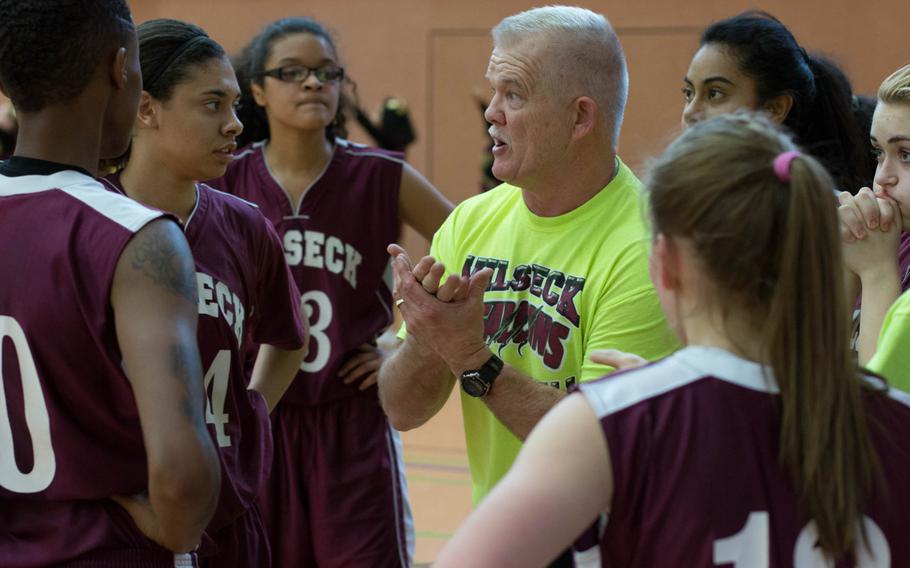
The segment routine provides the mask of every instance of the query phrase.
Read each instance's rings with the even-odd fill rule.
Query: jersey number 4
[[[229,350],[219,350],[204,377],[204,387],[207,399],[205,417],[207,423],[213,426],[219,447],[227,447],[231,445],[231,438],[225,431],[225,427],[229,420],[229,415],[224,410],[230,374],[231,354]]]
[[[50,435],[49,415],[34,360],[22,327],[16,320],[8,316],[0,316],[0,347],[5,339],[10,338],[15,353],[19,371],[24,407],[25,422],[32,445],[33,465],[31,470],[27,473],[20,470],[15,458],[12,429],[5,389],[7,377],[2,376],[3,362],[0,348],[0,486],[9,491],[17,493],[35,493],[45,490],[51,483],[56,473],[56,463]]]
[[[734,568],[768,568],[770,564],[770,520],[769,513],[764,511],[751,512],[741,532],[714,542],[714,565],[733,564]],[[871,518],[863,517],[864,528],[868,539],[868,549],[862,546],[859,552],[856,565],[866,568],[890,568],[891,564],[889,546],[881,529]],[[827,560],[816,546],[817,532],[814,522],[810,522],[801,531],[796,541],[793,559],[793,568],[833,568],[834,564]],[[863,542],[860,535],[858,542]]]

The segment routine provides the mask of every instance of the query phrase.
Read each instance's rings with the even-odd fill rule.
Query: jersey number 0
[[[50,485],[55,475],[56,463],[50,435],[49,415],[34,360],[22,327],[16,320],[8,316],[0,316],[0,486],[9,491],[19,493],[36,493],[44,490]],[[6,338],[10,339],[16,355],[23,397],[25,422],[32,443],[33,466],[30,472],[22,472],[16,462],[14,451],[12,427],[5,390],[8,378],[2,375],[3,364],[2,357],[2,343]]]

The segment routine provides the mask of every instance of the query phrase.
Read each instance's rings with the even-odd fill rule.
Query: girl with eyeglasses
[[[382,356],[375,339],[393,322],[386,245],[397,240],[402,219],[428,240],[451,210],[451,204],[397,153],[367,147],[344,140],[345,76],[332,38],[320,24],[308,18],[286,18],[268,25],[245,49],[237,66],[243,92],[239,114],[246,127],[242,140],[252,142],[242,149],[217,185],[256,204],[274,224],[283,241],[287,260],[302,294],[301,301],[311,327],[309,352],[292,386],[272,416],[276,448],[271,481],[260,498],[276,566],[365,567],[410,565],[414,540],[398,434],[391,429],[379,403],[375,381]]]
[[[222,47],[197,26],[176,20],[158,19],[139,24],[137,31],[143,86],[130,152],[124,169],[103,179],[108,188],[179,218],[195,262],[198,321],[197,337],[205,384],[207,426],[221,458],[222,481],[218,507],[199,553],[203,567],[229,568],[269,565],[268,543],[256,500],[270,473],[272,446],[269,413],[287,388],[305,354],[306,339],[297,290],[283,255],[283,247],[271,224],[254,205],[198,181],[222,175],[230,162],[242,127],[233,109],[240,92],[232,66]],[[127,502],[140,528],[148,528],[141,500]],[[247,355],[257,344],[262,344],[253,368],[249,369]]]

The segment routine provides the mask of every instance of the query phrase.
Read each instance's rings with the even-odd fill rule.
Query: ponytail
[[[830,192],[830,178],[820,164],[807,156],[800,156],[791,163],[789,188],[781,188],[789,195],[783,228],[777,282],[768,307],[763,342],[780,391],[780,463],[791,473],[804,515],[815,522],[820,548],[833,559],[843,558],[857,550],[856,532],[862,518],[862,504],[873,489],[878,461],[870,439],[862,398],[862,390],[848,345],[849,315],[839,307],[846,304],[842,274],[842,256],[837,235],[838,223]]]
[[[712,289],[703,297],[725,317],[724,322],[737,321],[728,330],[747,329],[749,338],[759,339],[760,359],[771,369],[780,391],[779,461],[791,478],[803,515],[816,524],[819,544],[826,556],[837,560],[851,556],[857,549],[856,533],[865,503],[875,488],[879,467],[864,410],[862,380],[848,349],[849,319],[843,308],[845,297],[838,220],[831,193],[832,179],[819,162],[808,154],[796,154],[795,144],[764,116],[736,113],[698,123],[673,142],[652,167],[647,189],[654,230],[669,237],[686,239]]]
[[[843,72],[829,59],[814,55],[807,55],[809,67],[813,74],[815,86],[815,97],[812,103],[803,107],[798,127],[794,129],[800,142],[813,156],[817,157],[831,174],[838,189],[855,193],[862,187],[870,187],[874,176],[874,169],[869,159],[871,148],[868,132],[863,132],[852,109],[853,100],[852,87]]]

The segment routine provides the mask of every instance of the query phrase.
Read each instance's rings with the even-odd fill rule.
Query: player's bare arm
[[[145,275],[148,279],[159,287],[175,295],[183,297],[195,306],[197,299],[197,293],[191,254],[187,247],[186,256],[174,246],[173,239],[169,239],[164,229],[158,227],[156,223],[154,228],[151,224],[146,228],[153,234],[145,235],[141,232],[137,234],[133,241],[124,252],[132,251],[130,262],[132,269]],[[190,271],[191,278],[187,280],[184,274],[186,270]],[[187,258],[191,263],[186,265]]]
[[[608,449],[597,418],[590,406],[581,395],[574,395],[567,398],[541,421],[541,426],[531,434],[510,471],[460,528],[438,557],[435,566],[516,567],[538,565],[556,557],[572,539],[578,536],[598,514],[608,510],[613,494],[612,466]],[[506,526],[511,528],[507,531],[500,530]]]
[[[377,383],[379,370],[383,363],[391,353],[370,342],[359,345],[357,354],[352,356],[339,368],[338,377],[346,384],[351,384],[359,381],[358,390],[363,391]]]
[[[868,363],[875,351],[878,337],[886,312],[901,293],[897,254],[901,225],[900,211],[894,201],[876,197],[870,189],[863,187],[855,197],[846,192],[840,194],[838,212],[841,224],[841,234],[847,283],[859,281],[862,297],[862,307],[860,313],[860,330],[858,344],[859,360],[861,364]]]
[[[118,339],[126,371],[132,386],[138,409],[148,460],[148,498],[128,498],[119,500],[147,536],[177,553],[193,550],[215,509],[220,485],[220,465],[203,417],[204,402],[202,372],[196,341],[197,312],[193,261],[187,244],[178,226],[169,220],[155,220],[139,231],[123,251],[116,269],[111,294]]]
[[[452,203],[443,195],[419,172],[405,162],[402,168],[402,176],[399,188],[399,213],[401,218],[427,240],[431,240],[434,234],[454,208]],[[371,344],[367,343],[360,346],[359,351],[343,364],[338,373],[339,378],[346,384],[358,382],[358,390],[364,390],[378,383],[380,369],[390,354]]]
[[[299,350],[286,350],[272,345],[264,344],[259,349],[250,381],[249,388],[260,393],[266,401],[269,411],[273,410],[292,382],[307,354],[308,337],[305,337],[304,344]]]
[[[431,240],[435,233],[453,209],[453,204],[416,170],[407,164],[403,164],[399,195],[399,210],[401,218],[427,240]]]

